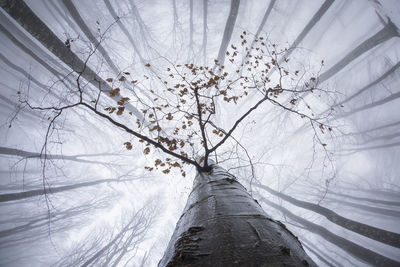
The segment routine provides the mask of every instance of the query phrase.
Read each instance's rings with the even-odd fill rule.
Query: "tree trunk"
[[[211,173],[199,173],[196,177],[184,211],[176,226],[176,228],[165,253],[158,266],[288,266],[316,266],[314,262],[308,257],[298,239],[281,223],[270,218],[263,210],[257,201],[253,199],[243,186],[231,174],[214,164]]]
[[[218,56],[218,62],[220,66],[224,65],[225,58],[225,54],[231,38],[234,28],[237,16],[238,16],[238,12],[240,4],[240,0],[231,0],[231,6],[230,11],[225,27],[224,32],[219,51]]]
[[[0,6],[18,23],[44,46],[68,66],[77,73],[81,73],[82,77],[107,96],[116,101],[120,100],[119,94],[113,97],[109,96],[109,92],[114,89],[106,82],[94,71],[66,46],[50,29],[29,7],[24,1],[8,0],[0,0]],[[143,114],[133,105],[129,103],[125,103],[125,108],[133,113],[139,120],[144,120]]]
[[[261,201],[270,206],[280,211],[286,217],[304,226],[304,230],[305,229],[309,231],[318,235],[327,241],[335,245],[361,261],[372,266],[399,266],[400,262],[397,261],[377,253],[367,248],[361,246],[340,236],[333,233],[321,226],[311,222],[301,217],[294,214],[287,209],[261,197]]]
[[[118,75],[120,71],[118,67],[114,64],[112,59],[110,57],[107,52],[99,41],[93,34],[81,16],[79,12],[71,0],[63,0],[63,3],[73,19],[83,32],[91,43],[96,47],[112,70],[114,74]]]
[[[273,189],[263,185],[255,185],[258,187],[265,190],[271,194],[280,198],[292,204],[302,208],[310,210],[323,216],[330,221],[346,229],[374,240],[378,241],[394,247],[400,248],[400,234],[375,227],[362,223],[346,218],[329,209],[319,205],[312,203],[296,199],[285,194],[274,190]]]

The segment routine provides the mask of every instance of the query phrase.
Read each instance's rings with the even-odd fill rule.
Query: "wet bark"
[[[264,198],[261,198],[262,202],[280,211],[288,218],[304,226],[306,230],[319,235],[324,239],[342,249],[351,255],[364,262],[373,266],[399,266],[400,262],[394,260],[384,256],[350,241],[331,232],[325,228],[319,225],[315,224],[292,213],[287,209],[272,202]]]
[[[266,186],[262,185],[255,185],[260,188],[292,204],[302,208],[310,210],[319,214],[323,216],[332,222],[344,228],[369,238],[377,241],[391,246],[400,248],[400,234],[399,234],[381,229],[362,223],[346,218],[327,208],[309,202],[303,201],[298,200],[283,193],[274,190]]]
[[[177,224],[176,228],[164,255],[158,266],[316,266],[314,262],[307,256],[299,241],[283,224],[272,219],[266,214],[258,203],[250,195],[246,190],[230,173],[214,165],[211,173],[198,173],[195,179],[192,192],[190,194],[183,213]]]

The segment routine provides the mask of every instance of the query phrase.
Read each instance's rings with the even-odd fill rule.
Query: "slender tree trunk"
[[[46,93],[48,93],[52,96],[58,99],[60,99],[60,97],[54,93],[50,91],[47,90],[48,86],[47,86],[36,79],[22,68],[14,64],[6,57],[0,51],[0,61],[4,62],[8,67],[18,72],[33,83],[37,85],[38,88],[42,91]],[[0,29],[1,31],[1,26]]]
[[[332,222],[344,228],[369,238],[377,241],[391,246],[400,248],[400,234],[399,234],[381,229],[346,218],[327,208],[309,202],[303,201],[298,200],[280,192],[274,190],[266,186],[262,185],[255,185],[260,188],[292,204],[302,208],[310,210],[319,214],[323,216]]]
[[[97,180],[89,182],[84,182],[76,184],[61,186],[57,187],[45,188],[14,193],[0,194],[0,203],[5,202],[19,200],[47,194],[53,194],[57,193],[76,189],[81,188],[97,185],[105,183],[121,182],[125,182],[130,181],[135,179],[100,179],[102,180]]]
[[[333,4],[334,0],[325,0],[325,1],[319,9],[310,20],[295,40],[290,46],[287,52],[282,56],[278,62],[281,63],[286,59],[284,58],[288,58],[291,54],[303,40],[312,29],[319,21],[322,17],[328,10],[332,4]],[[276,69],[276,66],[274,66],[272,70],[269,73],[270,76]],[[259,32],[258,30],[256,36],[257,37],[261,30],[259,28]],[[272,3],[276,0],[272,0],[270,6]]]
[[[255,201],[241,184],[231,174],[214,164],[211,173],[200,173],[196,176],[191,194],[190,194],[183,213],[177,224],[176,228],[165,253],[158,266],[316,266],[314,262],[307,256],[299,241],[283,224],[272,219],[265,213],[259,204]]]
[[[399,62],[396,64],[391,68],[383,74],[377,79],[365,86],[350,96],[338,103],[333,106],[334,107],[336,107],[344,104],[363,93],[376,85],[380,83],[388,77],[395,73],[395,72],[400,66],[400,62]],[[324,113],[327,111],[323,112]]]
[[[206,54],[207,42],[207,26],[208,8],[208,0],[203,0],[203,39],[202,43],[203,57],[203,64],[206,65],[206,58],[207,52]]]
[[[74,71],[78,73],[82,73],[82,77],[85,79],[107,96],[112,89],[108,84],[91,69],[69,49],[66,46],[47,26],[26,4],[24,1],[8,0],[0,0],[0,6],[26,30],[44,46]],[[133,113],[139,120],[144,120],[143,114],[130,103],[126,103],[125,108]],[[120,96],[110,97],[115,101],[120,101]]]
[[[359,131],[355,132],[344,133],[341,137],[356,136],[360,136],[364,135],[366,136],[370,136],[370,134],[377,131],[387,129],[385,128],[390,128],[395,126],[400,125],[400,121],[396,121],[396,122],[389,123],[381,125],[371,128],[367,129],[363,129]],[[352,190],[357,190],[354,188],[349,188]],[[380,195],[382,195],[381,193]]]
[[[98,47],[98,49],[101,54],[114,73],[114,74],[118,74],[119,72],[119,68],[115,65],[110,57],[102,45],[102,44],[99,43],[98,39],[94,36],[89,28],[86,24],[73,3],[71,0],[63,0],[62,2],[74,20],[89,40],[95,47]]]
[[[399,92],[392,94],[389,96],[366,105],[359,107],[353,109],[349,111],[338,115],[336,118],[341,118],[346,117],[352,115],[361,111],[367,110],[375,107],[383,105],[389,102],[394,101],[400,98],[400,92]]]
[[[46,159],[50,159],[49,160],[53,159],[68,160],[83,163],[89,163],[106,164],[105,162],[80,159],[80,157],[93,157],[106,155],[108,154],[95,153],[97,154],[90,154],[70,155],[50,154],[46,154]],[[44,158],[44,154],[39,153],[35,152],[31,152],[13,148],[3,147],[0,146],[0,155],[5,155],[21,157],[26,159],[31,158]]]
[[[357,194],[351,194],[353,195],[336,192],[331,191],[333,190],[329,190],[328,193],[328,195],[332,195],[342,197],[349,199],[352,199],[358,201],[362,201],[369,202],[374,204],[390,206],[400,206],[400,202],[398,201],[392,201],[379,199],[373,198],[364,197],[360,197],[354,196]],[[317,189],[321,191],[322,190],[326,191],[324,190],[326,189]]]
[[[373,266],[386,266],[384,267],[393,266],[399,266],[400,262],[394,260],[384,256],[375,252],[350,241],[331,232],[319,225],[315,224],[292,213],[287,209],[272,202],[264,198],[261,198],[262,202],[280,211],[288,218],[294,221],[303,225],[305,229],[313,233],[317,234],[329,242],[333,244],[362,261]]]
[[[339,72],[344,68],[351,62],[363,54],[377,46],[382,43],[394,37],[399,37],[399,33],[397,27],[389,20],[388,24],[385,24],[384,28],[360,44],[334,65],[329,69],[325,72],[320,75],[319,80],[320,84],[330,78]]]
[[[190,10],[189,23],[189,41],[189,49],[191,54],[193,51],[193,34],[194,30],[193,15],[193,0],[190,0],[189,3],[190,3],[189,7],[190,5],[189,12]]]
[[[135,42],[133,37],[125,26],[121,21],[119,17],[111,4],[109,0],[104,0],[104,2],[108,10],[114,19],[117,20],[117,24],[118,24],[121,30],[129,40],[134,50],[138,56],[140,60],[143,64],[147,62],[146,61],[139,50],[139,49]]]
[[[322,262],[327,266],[332,267],[339,266],[339,263],[338,265],[334,265],[329,261],[325,258],[325,254],[324,256],[318,252],[317,252],[315,248],[311,248],[311,247],[307,245],[303,242],[303,246],[313,254]]]
[[[359,204],[341,200],[337,199],[332,199],[333,202],[339,203],[346,206],[353,207],[357,208],[359,211],[364,211],[378,215],[382,215],[396,218],[400,218],[400,211],[388,209],[381,208],[377,207],[373,207],[368,205]]]
[[[237,17],[240,4],[240,0],[231,0],[231,6],[230,11],[225,27],[224,32],[219,51],[218,56],[218,63],[223,66],[225,59],[225,54],[231,38],[235,24]]]

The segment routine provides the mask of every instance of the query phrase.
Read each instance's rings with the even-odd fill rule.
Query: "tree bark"
[[[229,173],[216,165],[212,165],[213,169],[210,173],[199,173],[196,177],[184,211],[176,226],[176,228],[165,253],[158,266],[316,266],[314,262],[308,257],[298,239],[281,223],[270,218],[263,210],[257,201],[253,199],[243,186]]]

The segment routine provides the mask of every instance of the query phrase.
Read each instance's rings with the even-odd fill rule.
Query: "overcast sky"
[[[193,1],[192,16],[189,0],[58,1],[26,0],[27,5],[54,35],[36,31],[47,38],[41,39],[22,27],[4,8],[0,9],[0,126],[0,195],[45,188],[50,189],[90,182],[94,184],[56,193],[0,203],[0,266],[40,266],[77,264],[81,255],[93,255],[117,236],[126,225],[133,225],[126,236],[133,236],[130,249],[120,261],[120,266],[156,266],[162,256],[186,202],[196,173],[195,167],[185,166],[186,177],[177,170],[166,175],[159,171],[150,172],[143,167],[152,165],[161,152],[143,153],[144,144],[82,107],[66,111],[48,128],[56,113],[29,109],[24,100],[33,106],[48,107],[73,102],[77,95],[76,75],[56,51],[58,46],[69,49],[102,79],[113,78],[113,88],[117,87],[122,71],[129,80],[137,80],[137,86],[128,92],[133,107],[140,109],[141,103],[135,97],[146,99],[154,91],[165,97],[161,80],[171,79],[166,69],[178,64],[193,64],[213,67],[221,47],[231,6],[229,0],[207,0],[206,16],[203,1]],[[234,135],[242,146],[237,146],[233,140],[220,148],[218,156],[221,165],[235,175],[271,217],[284,222],[301,240],[307,252],[319,265],[370,266],[365,256],[370,251],[400,262],[400,248],[371,239],[339,226],[316,212],[294,204],[256,186],[265,185],[294,198],[323,206],[349,219],[399,234],[400,202],[399,152],[400,103],[399,99],[400,9],[397,1],[328,1],[285,0],[273,1],[241,0],[227,51],[232,53],[231,44],[240,47],[244,30],[248,44],[252,42],[257,32],[267,41],[289,51],[287,66],[291,71],[299,70],[303,78],[318,77],[322,94],[308,94],[299,110],[317,117],[330,128],[320,129],[318,124],[310,125],[309,120],[266,103],[240,124]],[[218,102],[215,123],[228,130],[256,99],[251,96],[238,104]],[[360,254],[350,252],[338,241],[333,241],[317,226],[322,226],[332,234],[367,249]],[[87,81],[81,80],[89,101],[96,95]],[[136,125],[136,119],[126,114],[120,121],[129,125]],[[46,161],[26,152],[52,154]],[[234,73],[235,68],[226,57],[226,71]],[[301,222],[279,207],[311,223]],[[174,121],[164,129],[173,129],[178,122]],[[134,149],[128,150],[124,142],[131,142]],[[101,104],[111,105],[112,101],[108,99]],[[119,179],[124,181],[107,181],[103,179]]]

